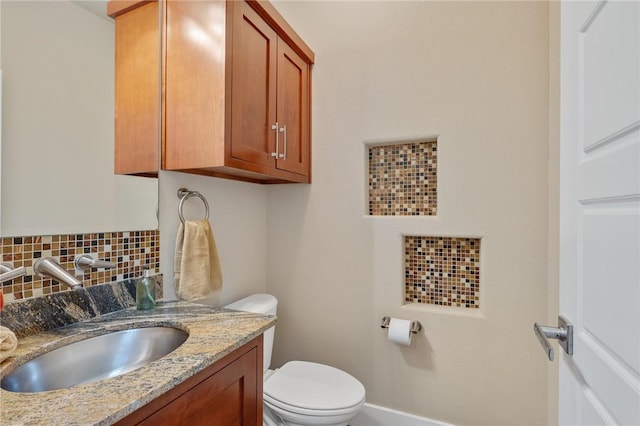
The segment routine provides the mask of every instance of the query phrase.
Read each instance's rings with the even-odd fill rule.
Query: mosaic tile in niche
[[[471,308],[479,308],[480,264],[480,238],[465,238],[418,236],[404,236],[405,262],[405,302]]]
[[[369,175],[369,214],[384,216],[405,216],[436,215],[437,211],[437,141],[425,141],[368,147]]]

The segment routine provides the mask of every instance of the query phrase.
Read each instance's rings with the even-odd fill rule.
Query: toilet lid
[[[273,403],[279,403],[288,406],[312,410],[337,410],[352,407],[361,403],[365,396],[365,388],[357,379],[343,371],[326,365],[309,362],[297,361],[290,361],[277,370],[264,384],[263,390],[266,398]]]

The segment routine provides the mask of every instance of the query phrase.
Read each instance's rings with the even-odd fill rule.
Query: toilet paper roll
[[[401,345],[409,346],[411,342],[412,334],[410,330],[411,326],[411,321],[401,319],[391,318],[388,331],[388,338],[390,342]]]

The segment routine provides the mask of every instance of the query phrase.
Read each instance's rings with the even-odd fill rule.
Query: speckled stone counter
[[[2,375],[27,360],[66,344],[111,331],[160,325],[179,328],[189,332],[189,338],[172,353],[139,369],[118,377],[61,390],[33,393],[17,393],[0,390],[0,424],[5,425],[104,425],[111,424],[131,413],[217,361],[227,354],[258,336],[275,323],[275,317],[221,309],[184,302],[164,302],[153,311],[137,311],[132,307],[45,332],[31,335],[19,339],[19,345],[11,362],[4,362],[0,368]]]

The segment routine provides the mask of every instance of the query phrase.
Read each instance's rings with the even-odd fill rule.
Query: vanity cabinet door
[[[173,389],[117,423],[119,425],[129,425],[162,426],[166,425],[203,426],[217,425],[234,426],[262,426],[262,356],[262,335],[255,339]]]

